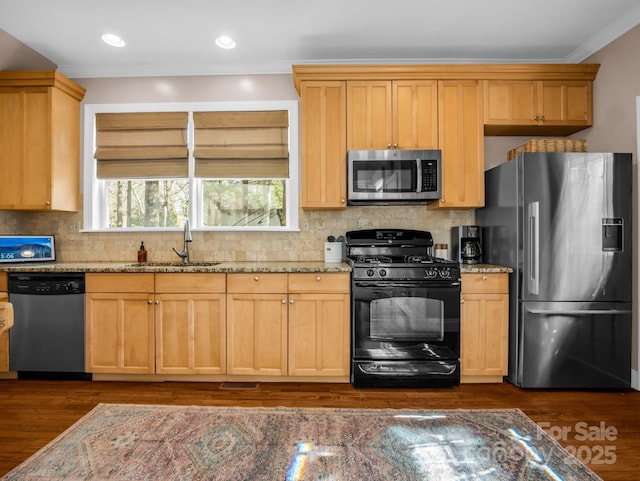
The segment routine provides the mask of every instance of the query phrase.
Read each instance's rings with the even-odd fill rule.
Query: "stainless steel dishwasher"
[[[85,372],[85,273],[10,273],[8,279],[9,299],[14,308],[14,326],[10,332],[9,358],[11,371],[18,371],[19,377],[90,378]]]

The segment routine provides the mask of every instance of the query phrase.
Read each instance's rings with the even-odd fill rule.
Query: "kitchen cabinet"
[[[484,206],[484,140],[482,120],[482,87],[480,82],[475,80],[447,80],[438,82],[438,110],[439,146],[442,152],[442,184],[441,199],[428,205],[428,209],[455,208],[475,208]]]
[[[213,273],[157,273],[155,277],[155,370],[156,374],[224,374],[226,370],[226,321],[225,274]]]
[[[502,382],[503,376],[507,374],[508,364],[508,313],[509,309],[508,286],[508,273],[500,273],[483,274],[475,273],[463,273],[461,287],[461,382],[466,383],[477,382]]]
[[[6,332],[0,334],[0,372],[9,372],[9,334],[7,330]],[[6,272],[0,272],[0,301],[8,301],[8,277]]]
[[[288,351],[288,375],[293,376],[349,376],[350,362],[350,274],[289,274]]]
[[[364,149],[433,149],[438,147],[438,107],[437,84],[436,80],[366,80],[366,81],[347,81],[347,150]]]
[[[346,81],[309,81],[302,83],[300,93],[301,124],[305,127],[300,131],[301,155],[301,204],[303,209],[346,209],[347,188],[346,175]]]
[[[234,375],[285,376],[287,372],[287,274],[263,273],[227,274],[227,374]]]
[[[155,351],[154,332],[154,274],[148,273],[86,273],[86,371],[93,373],[151,374],[155,372],[154,355]]]
[[[0,168],[4,174],[0,177],[0,210],[64,211],[79,211],[80,133],[80,104],[86,90],[56,71],[29,71],[25,72],[0,72]]]
[[[568,135],[593,125],[592,91],[592,82],[577,80],[543,80],[539,81],[513,80],[484,80],[484,113],[485,133],[489,135]]]

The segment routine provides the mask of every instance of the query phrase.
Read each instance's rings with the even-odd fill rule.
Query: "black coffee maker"
[[[467,225],[465,226],[459,226],[452,228],[452,240],[451,238],[453,260],[457,261],[464,264],[477,264],[482,263],[482,250],[481,227],[473,225]]]

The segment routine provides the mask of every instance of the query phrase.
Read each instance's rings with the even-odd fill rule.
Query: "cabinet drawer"
[[[350,287],[350,278],[349,274],[307,273],[302,274],[289,274],[288,291],[292,293],[349,293]]]
[[[226,285],[226,278],[225,274],[219,273],[194,273],[190,274],[178,273],[159,273],[155,275],[155,293],[184,293],[188,294],[203,293],[224,293]]]
[[[247,274],[227,274],[227,293],[287,293],[287,285],[288,274],[245,273]]]
[[[508,293],[508,273],[481,273],[475,274],[462,274],[461,293]]]
[[[154,273],[87,273],[85,278],[86,286],[86,292],[123,293],[154,293]]]
[[[7,291],[8,289],[8,276],[6,272],[0,272],[0,291]]]

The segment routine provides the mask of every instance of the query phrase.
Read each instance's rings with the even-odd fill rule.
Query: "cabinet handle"
[[[294,304],[294,300],[292,298],[289,302],[290,304]]]
[[[321,276],[316,276],[316,281],[321,281]]]
[[[346,202],[344,198],[342,198],[341,201],[342,205],[343,204]]]
[[[390,149],[391,148],[391,144],[389,144],[391,143],[387,144],[387,148]]]
[[[397,149],[398,148],[398,144],[396,143],[393,145],[394,149]]]
[[[160,301],[158,300],[156,300],[155,303],[157,305],[159,305]]]
[[[280,302],[282,302],[282,304],[286,304],[286,300],[284,299]]]
[[[259,276],[256,276],[252,279],[255,281],[259,281]]]
[[[461,299],[460,302],[460,304],[464,304],[465,300],[464,302],[464,299]]]
[[[148,301],[148,305],[149,303],[150,305],[154,303],[153,302],[150,298]]]

